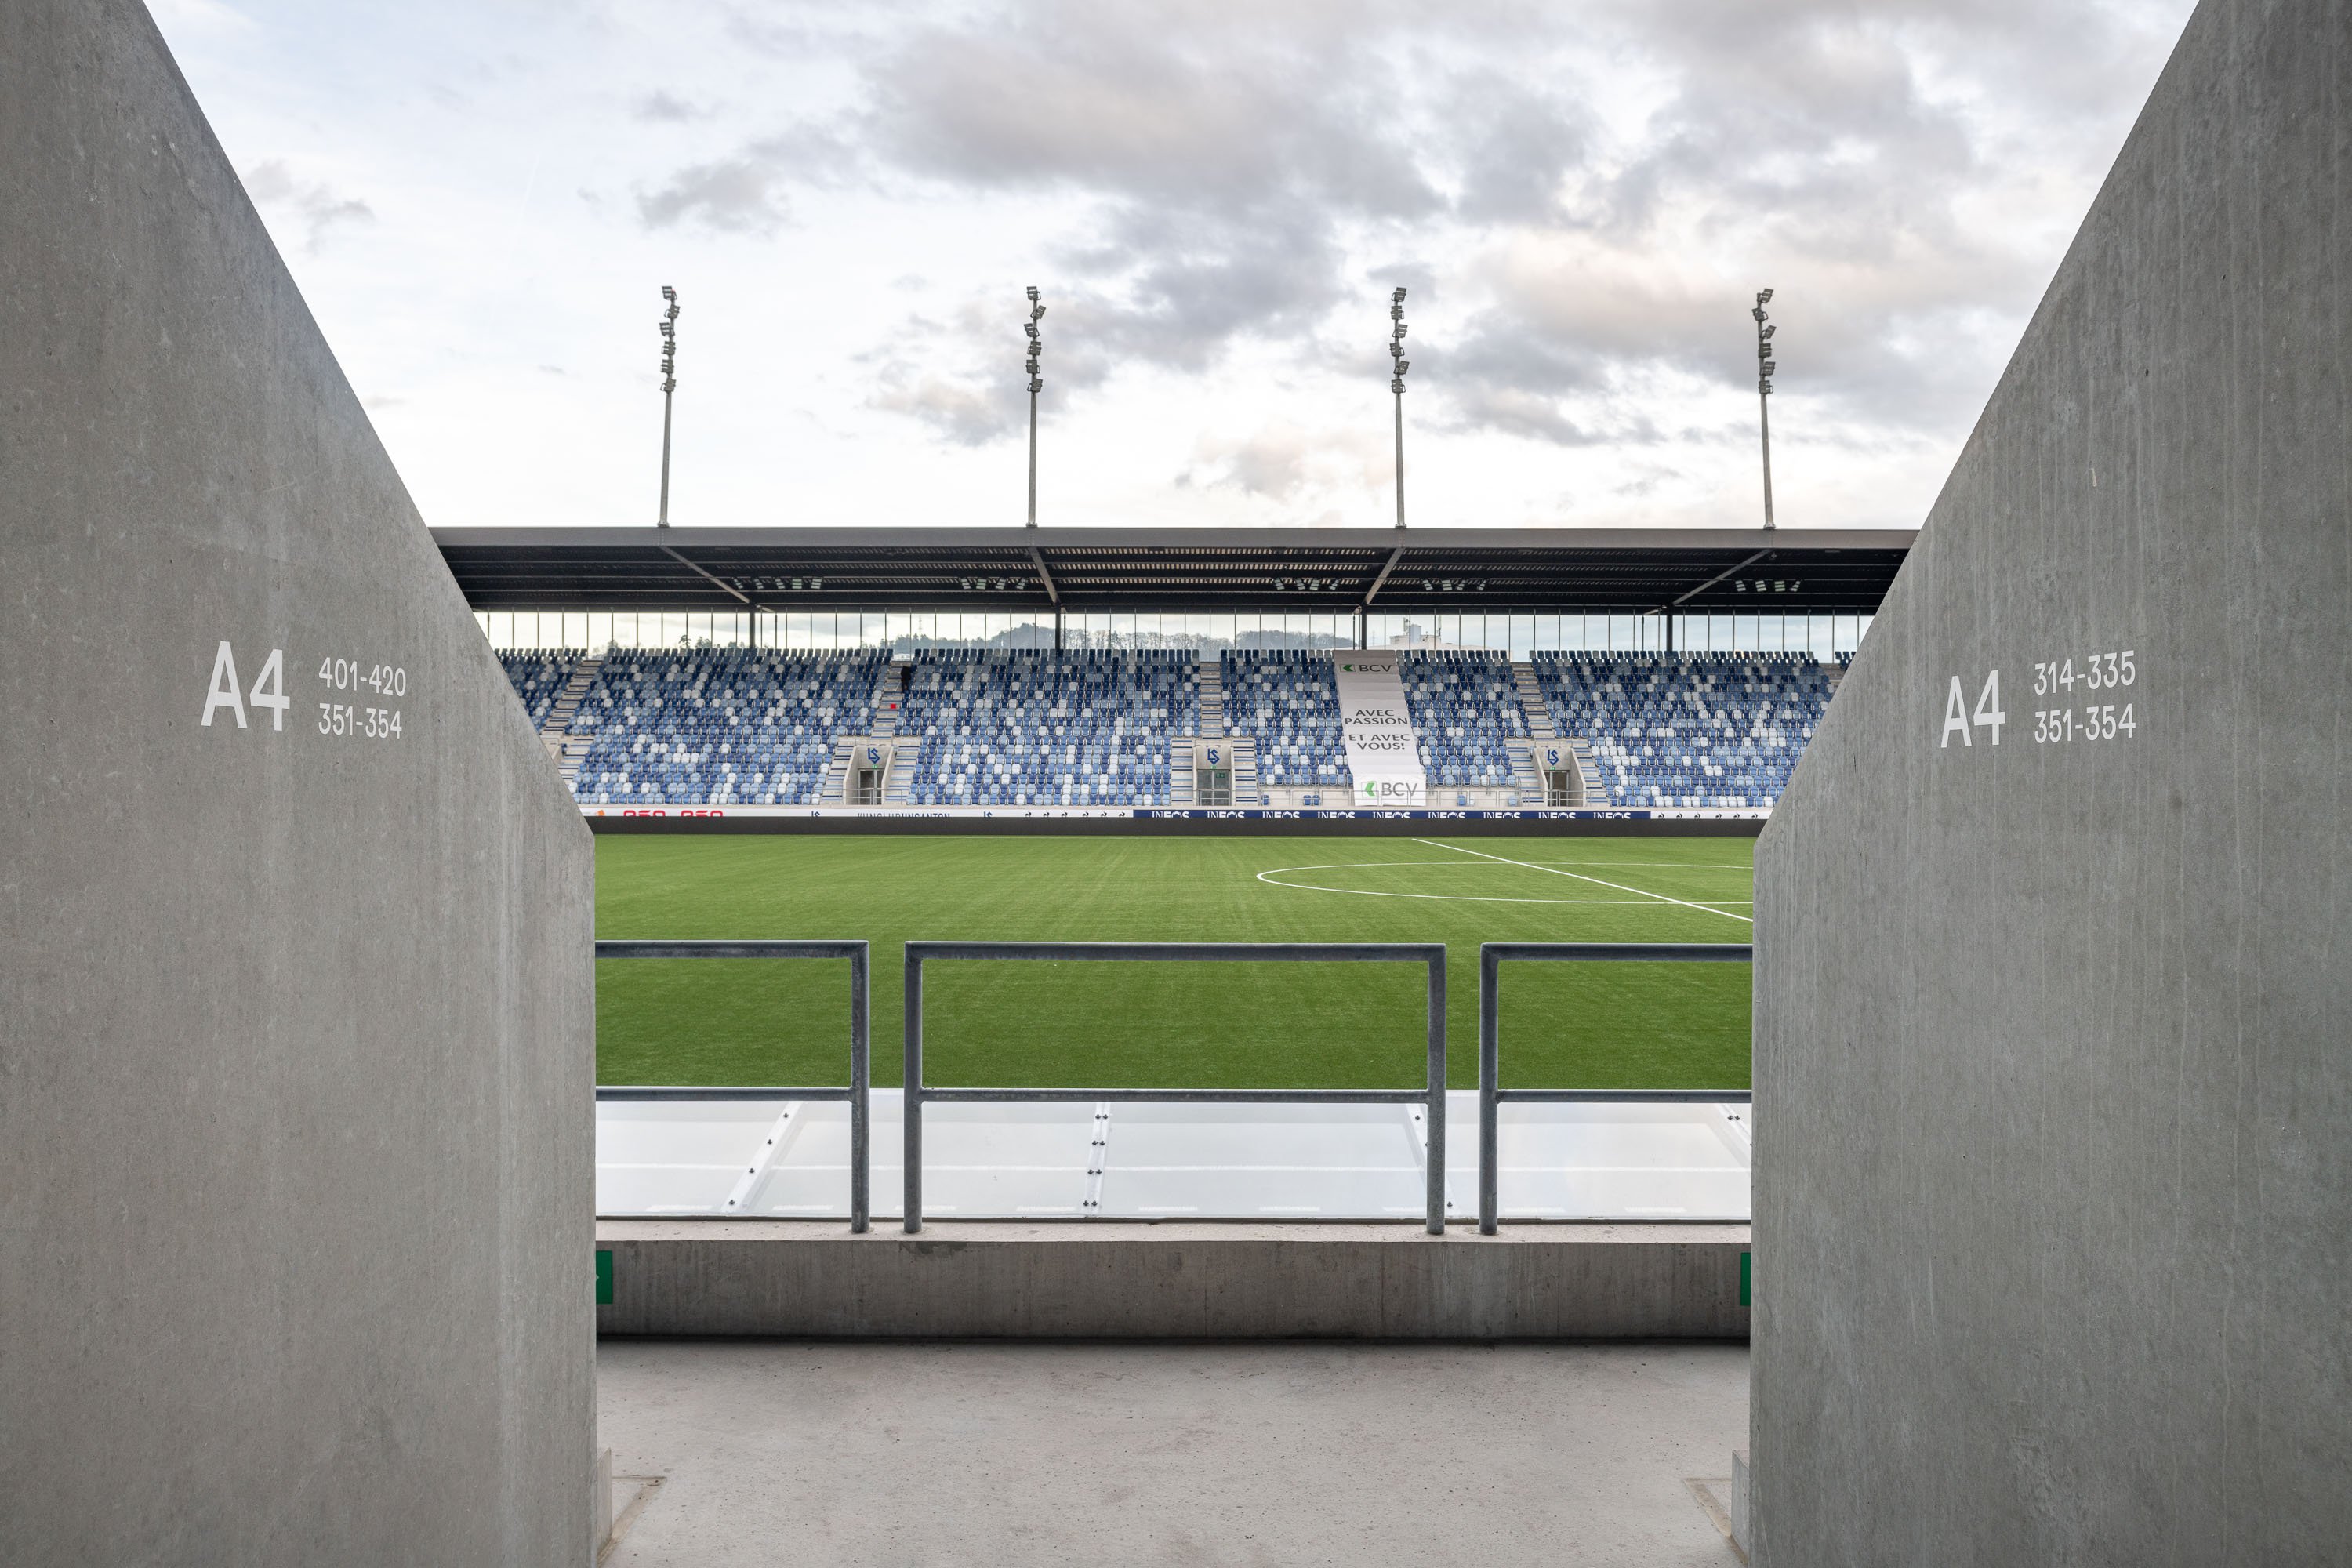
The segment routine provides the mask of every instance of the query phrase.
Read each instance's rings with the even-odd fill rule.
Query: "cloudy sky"
[[[1391,516],[1387,292],[1409,286],[1408,500],[1416,526],[1753,525],[1759,517],[1751,294],[1772,285],[1782,365],[1772,404],[1777,509],[1782,526],[1913,526],[1923,514],[2185,21],[2189,0],[1571,0],[1401,5],[1380,0],[982,0],[936,5],[572,0],[153,0],[163,31],[429,521],[438,524],[642,524],[654,520],[659,449],[658,286],[683,296],[672,521],[698,524],[1017,523],[1024,503],[1024,286],[1045,294],[1040,520],[1047,523],[1374,525]]]

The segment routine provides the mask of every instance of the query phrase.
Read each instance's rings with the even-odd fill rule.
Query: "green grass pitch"
[[[772,837],[607,837],[597,840],[597,935],[605,938],[866,938],[873,944],[873,1070],[877,1086],[901,1081],[901,944],[906,939],[1446,942],[1450,1085],[1476,1085],[1477,945],[1484,941],[1747,942],[1754,842],[1747,838],[1073,837],[781,835]],[[1414,965],[1024,963],[928,963],[925,1079],[935,1084],[1116,1087],[1408,1087],[1422,1082],[1425,972]],[[815,1085],[847,1080],[847,962],[624,959],[598,963],[597,1074],[603,1084]],[[1742,964],[1527,963],[1504,966],[1500,1039],[1505,1084],[1636,1089],[1749,1087],[1749,970]]]

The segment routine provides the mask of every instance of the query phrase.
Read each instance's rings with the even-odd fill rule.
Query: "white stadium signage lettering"
[[[1402,684],[1399,655],[1339,649],[1332,655],[1335,684],[1340,710],[1343,748],[1354,783],[1354,800],[1360,807],[1419,807],[1425,804],[1427,787]]]
[[[330,655],[323,657],[316,676],[331,695],[318,701],[317,734],[390,741],[404,735],[404,710],[392,702],[407,696],[408,679],[405,668],[383,661]],[[210,729],[225,710],[239,731],[250,727],[250,712],[268,711],[271,731],[282,732],[294,700],[285,691],[286,652],[282,647],[269,647],[249,689],[241,691],[236,658],[230,639],[218,640],[199,723]],[[362,692],[373,695],[378,702],[372,704],[358,700]],[[344,692],[352,693],[352,701],[337,700]]]
[[[2033,740],[2039,745],[2136,740],[2142,726],[2136,696],[2124,694],[2137,687],[2139,673],[2136,648],[2124,647],[2032,660],[2033,697],[2050,704],[2032,710]],[[1986,675],[1971,707],[1962,676],[1951,675],[1943,696],[1938,749],[1950,750],[1956,737],[1962,749],[1973,749],[1980,737],[1997,747],[2009,717],[2003,708],[1999,668]]]

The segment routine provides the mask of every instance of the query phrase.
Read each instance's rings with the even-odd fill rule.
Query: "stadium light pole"
[[[1404,389],[1404,378],[1410,368],[1410,362],[1403,357],[1403,341],[1409,329],[1403,321],[1403,302],[1408,292],[1404,287],[1397,287],[1392,291],[1390,313],[1393,323],[1391,339],[1388,345],[1392,360],[1391,391],[1394,397],[1394,465],[1397,518],[1396,528],[1402,531],[1406,528],[1402,446],[1402,395]]]
[[[664,285],[660,291],[667,304],[658,326],[662,341],[661,370],[665,404],[658,518],[656,527],[668,528],[667,506],[669,489],[672,416],[675,385],[676,321],[681,311],[674,287]]]
[[[1033,286],[1026,288],[1026,297],[1031,305],[1030,318],[1024,330],[1027,339],[1025,366],[1030,405],[1029,426],[1028,498],[1026,527],[1036,528],[1037,399],[1043,384],[1039,371],[1039,356],[1043,347],[1037,324],[1045,312],[1038,288]]]
[[[1778,327],[1768,323],[1768,314],[1764,308],[1773,299],[1773,289],[1768,287],[1759,292],[1751,313],[1756,324],[1759,369],[1759,422],[1761,437],[1764,519],[1763,527],[1768,531],[1775,530],[1769,460],[1769,398],[1772,391],[1771,378],[1777,369],[1771,340]]]

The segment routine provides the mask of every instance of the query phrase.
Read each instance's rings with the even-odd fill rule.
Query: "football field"
[[[1488,941],[1748,942],[1754,840],[1744,837],[1612,838],[781,836],[607,837],[596,840],[599,938],[866,938],[873,945],[873,1081],[898,1083],[902,1038],[900,944],[908,939],[1221,942],[1441,942],[1448,944],[1448,1079],[1455,1089],[1476,1085],[1477,945]],[[927,963],[925,1079],[938,1085],[1337,1088],[1418,1086],[1423,1074],[1425,971],[1416,964]],[[847,962],[625,959],[598,963],[598,1078],[603,1084],[815,1085],[847,1081]],[[1749,1087],[1749,972],[1746,964],[1506,964],[1500,1028],[1504,1083],[1520,1086],[1640,1089]]]

